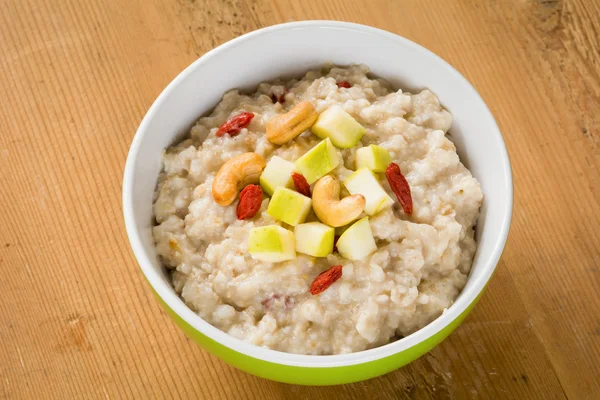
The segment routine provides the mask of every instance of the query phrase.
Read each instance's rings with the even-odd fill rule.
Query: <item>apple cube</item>
[[[279,262],[296,258],[294,233],[277,225],[270,225],[268,226],[256,227],[251,229],[249,234],[248,249],[252,258],[270,262]]]
[[[359,123],[349,114],[338,105],[330,107],[320,114],[316,122],[312,125],[311,130],[315,135],[323,139],[330,138],[333,144],[339,148],[350,148],[356,145],[365,133],[365,128]]]
[[[300,224],[295,227],[296,247],[297,252],[316,257],[325,257],[333,251],[334,237],[334,233],[335,229],[319,222],[312,222],[308,223]]]
[[[303,195],[295,191],[281,187],[276,188],[267,208],[267,213],[276,219],[290,225],[295,226],[305,221],[311,209],[312,202],[310,198]]]
[[[372,171],[365,167],[358,170],[344,181],[344,185],[351,194],[360,194],[365,197],[366,203],[364,211],[369,215],[374,215],[385,208],[393,205],[394,201],[386,192],[379,182],[377,177]]]
[[[356,151],[356,168],[359,169],[365,167],[369,168],[372,172],[380,173],[385,172],[386,169],[392,161],[390,153],[382,147],[373,144],[366,147],[361,148]]]
[[[361,260],[368,256],[377,250],[377,246],[373,237],[368,217],[366,217],[357,221],[344,232],[339,238],[336,245],[339,254],[345,258],[352,260]]]
[[[282,187],[293,188],[293,183],[291,175],[296,169],[294,163],[283,159],[277,156],[273,156],[269,161],[266,166],[260,177],[260,185],[269,196],[272,196],[277,187]]]
[[[329,138],[328,138],[320,142],[301,157],[295,162],[296,167],[300,173],[304,176],[309,184],[311,184],[327,174],[338,166],[339,162],[337,151],[331,142]]]

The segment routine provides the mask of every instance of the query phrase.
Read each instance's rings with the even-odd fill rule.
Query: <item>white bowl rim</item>
[[[161,299],[188,324],[212,340],[235,351],[260,360],[291,366],[318,368],[340,367],[361,364],[385,358],[410,348],[437,334],[465,311],[485,287],[494,271],[503,251],[509,231],[513,205],[513,183],[510,162],[506,146],[496,122],[484,101],[474,88],[462,75],[443,59],[427,49],[405,38],[390,32],[369,26],[348,22],[321,20],[311,20],[279,24],[252,31],[229,41],[209,51],[196,60],[170,82],[154,102],[144,117],[132,141],[124,170],[123,189],[123,212],[128,237],[135,256],[142,271],[152,287]],[[153,115],[161,106],[172,90],[191,73],[197,66],[210,60],[214,55],[259,36],[276,31],[307,27],[343,28],[375,34],[428,54],[439,62],[440,67],[445,68],[459,80],[463,82],[483,104],[494,129],[491,133],[497,137],[499,145],[498,149],[504,161],[503,166],[508,185],[508,196],[503,214],[503,222],[491,256],[483,265],[484,273],[479,276],[442,315],[426,326],[412,334],[399,340],[376,348],[348,354],[322,356],[293,354],[273,350],[247,343],[221,331],[204,320],[187,307],[153,267],[151,260],[144,248],[140,235],[135,226],[132,198],[132,188],[135,162],[148,125]]]

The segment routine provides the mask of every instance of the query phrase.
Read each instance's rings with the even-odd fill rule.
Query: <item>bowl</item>
[[[358,24],[329,21],[304,21],[272,26],[249,33],[230,41],[203,55],[175,78],[158,97],[142,120],[131,145],[125,168],[123,184],[123,208],[126,227],[131,246],[143,273],[165,310],[187,335],[206,349],[231,365],[258,376],[282,382],[311,385],[331,385],[363,380],[384,374],[411,362],[437,345],[459,325],[475,305],[492,275],[502,253],[509,230],[513,200],[511,168],[506,148],[497,124],[483,100],[465,78],[441,58],[424,48],[395,34]],[[428,88],[437,94],[442,104],[454,117],[451,134],[461,159],[481,184],[485,198],[476,230],[478,247],[467,284],[454,303],[438,318],[417,332],[387,345],[351,354],[324,356],[290,354],[260,347],[238,340],[207,323],[186,306],[177,295],[157,257],[152,236],[152,199],[161,166],[161,151],[182,138],[197,119],[216,105],[229,89],[253,90],[261,82],[280,77],[300,76],[309,69],[319,68],[328,62],[340,65],[359,63],[368,65],[373,73],[388,80],[396,87],[411,91]]]

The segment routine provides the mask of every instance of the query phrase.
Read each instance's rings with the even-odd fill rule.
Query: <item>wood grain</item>
[[[600,2],[587,0],[440,1],[380,0],[329,1],[207,0],[0,0],[0,314],[0,398],[170,398],[245,399],[559,398],[600,399],[600,101]],[[186,339],[159,308],[136,265],[128,244],[121,215],[120,184],[128,146],[142,117],[163,87],[193,60],[215,46],[251,30],[281,22],[307,19],[332,19],[359,22],[392,31],[424,45],[450,62],[476,86],[496,117],[509,147],[515,181],[515,210],[509,242],[496,273],[475,311],[442,345],[409,366],[385,376],[362,383],[326,388],[292,386],[266,381],[231,368]]]

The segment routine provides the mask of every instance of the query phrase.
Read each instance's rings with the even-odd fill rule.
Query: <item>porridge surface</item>
[[[385,80],[368,78],[365,65],[308,72],[302,79],[260,84],[255,93],[247,95],[234,90],[227,93],[209,116],[199,119],[187,139],[167,149],[163,155],[164,169],[160,175],[154,202],[155,225],[153,233],[158,253],[170,272],[174,288],[188,306],[209,323],[239,339],[280,351],[303,354],[338,354],[358,351],[382,345],[420,329],[436,318],[453,303],[466,282],[476,247],[473,228],[477,221],[483,197],[479,184],[460,161],[453,144],[445,135],[452,123],[452,116],[441,107],[436,96],[428,90],[413,94],[394,91]],[[294,260],[272,263],[253,259],[248,252],[248,234],[253,227],[280,223],[265,212],[270,199],[266,195],[255,218],[241,221],[236,218],[236,202],[226,208],[216,204],[211,193],[212,182],[219,168],[231,157],[246,152],[256,152],[268,160],[274,155],[293,162],[321,141],[308,131],[289,143],[281,146],[274,145],[265,139],[265,125],[271,117],[286,112],[300,101],[310,101],[319,113],[334,105],[339,105],[367,129],[357,147],[337,151],[343,162],[331,173],[342,181],[354,171],[356,149],[374,143],[388,150],[410,184],[414,208],[412,215],[403,214],[398,203],[371,217],[370,225],[378,247],[376,252],[361,261],[348,260],[335,253],[323,258],[317,258],[298,253]],[[249,126],[236,136],[216,136],[217,129],[231,116],[245,111],[256,114]],[[343,276],[325,291],[314,297],[308,288],[316,276],[331,266],[342,264]],[[349,81],[351,88],[339,88],[335,82]],[[394,198],[386,179],[381,179],[382,186]],[[271,95],[284,97],[285,101],[273,103]],[[307,221],[317,221],[312,214]]]

